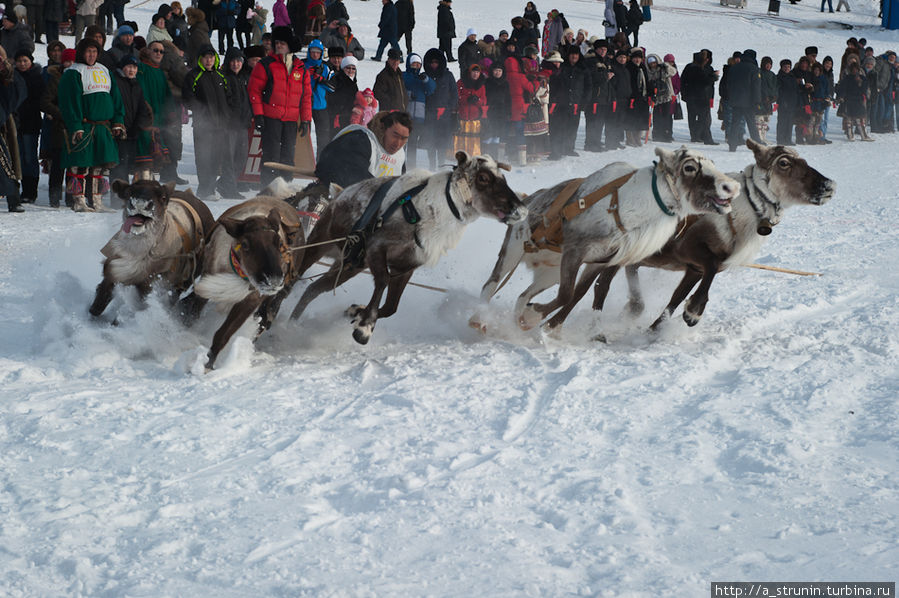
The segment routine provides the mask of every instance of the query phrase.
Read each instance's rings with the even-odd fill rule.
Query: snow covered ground
[[[758,262],[822,273],[821,277],[800,277],[740,268],[720,275],[701,324],[688,329],[677,314],[657,336],[646,332],[679,278],[671,273],[644,271],[647,311],[635,321],[624,316],[625,288],[616,280],[604,314],[576,309],[558,340],[517,330],[508,314],[527,277],[519,272],[490,306],[491,336],[483,337],[466,326],[504,233],[501,224],[480,221],[435,269],[417,273],[413,280],[450,289],[447,295],[410,287],[395,317],[380,322],[368,347],[355,345],[342,309],[369,297],[370,281],[361,278],[316,301],[298,325],[281,321],[253,347],[247,326],[220,357],[217,370],[201,377],[188,373],[224,316],[209,309],[193,330],[181,328],[154,297],[142,312],[128,292],[113,304],[122,323],[117,328],[90,320],[86,310],[100,276],[100,248],[121,223],[119,214],[83,214],[30,207],[26,214],[0,216],[0,596],[68,596],[704,596],[714,580],[895,581],[899,572],[899,335],[899,249],[895,223],[899,134],[853,145],[840,136],[838,122],[831,124],[832,146],[800,147],[801,154],[838,184],[837,196],[827,206],[792,209],[764,247]],[[855,30],[824,22],[815,2],[782,5],[783,20],[767,18],[761,0],[738,12],[708,0],[683,0],[677,10],[658,1],[640,39],[652,52],[675,54],[681,67],[700,46],[713,49],[718,59],[749,46],[775,58],[796,57],[811,43],[839,61],[847,35],[865,36],[877,51],[899,47],[899,35],[879,30],[875,4],[853,2],[853,13],[835,15]],[[508,176],[513,188],[526,193],[569,176],[582,176],[615,158],[646,165],[654,155],[649,147],[518,169]],[[455,1],[457,31],[499,32],[525,3]],[[346,0],[356,32],[373,54],[379,3]],[[600,30],[599,3],[557,0],[573,26]],[[433,5],[419,3],[415,41],[421,52],[436,41]],[[724,144],[707,151],[725,171],[740,170],[752,159],[748,149],[729,154]],[[359,74],[363,86],[370,85],[379,66],[367,60]],[[145,25],[154,9],[143,5],[128,14]],[[589,340],[598,329],[608,334],[607,345]],[[182,171],[193,178],[190,154]],[[688,138],[681,121],[674,136]],[[231,203],[213,204],[216,215]]]

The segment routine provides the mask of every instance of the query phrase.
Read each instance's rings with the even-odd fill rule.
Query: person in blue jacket
[[[412,118],[414,125],[407,143],[407,154],[406,163],[410,169],[416,167],[416,154],[424,127],[426,112],[426,99],[433,94],[436,88],[436,82],[423,71],[421,57],[413,53],[407,57],[407,68],[403,75],[408,99],[407,106],[407,111]]]
[[[327,108],[327,94],[333,91],[333,85],[329,82],[333,74],[328,65],[323,60],[324,45],[320,40],[316,39],[309,44],[304,65],[310,74],[312,94],[312,113],[316,136],[317,155],[320,155],[321,151],[330,141],[333,133],[330,119]]]

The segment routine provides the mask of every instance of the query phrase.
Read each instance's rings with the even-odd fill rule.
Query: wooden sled
[[[311,131],[305,136],[298,132],[297,135],[294,156],[294,164],[292,165],[275,162],[266,162],[262,165],[266,167],[290,173],[295,177],[313,179],[317,178],[314,172],[316,167],[315,154],[312,144]]]

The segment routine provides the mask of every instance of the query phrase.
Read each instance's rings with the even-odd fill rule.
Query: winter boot
[[[851,142],[855,140],[854,133],[854,123],[848,121],[844,126],[844,130],[848,140]]]
[[[38,177],[28,176],[22,176],[22,186],[21,199],[23,203],[35,203],[37,197]]]
[[[63,191],[61,187],[51,187],[48,193],[49,205],[56,208],[60,207]]]

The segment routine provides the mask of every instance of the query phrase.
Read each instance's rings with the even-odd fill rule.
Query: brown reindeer
[[[115,284],[135,286],[143,299],[148,294],[154,281],[162,280],[171,288],[173,302],[192,285],[202,266],[206,235],[212,230],[215,220],[207,206],[190,192],[175,192],[173,184],[164,186],[155,181],[143,180],[129,184],[125,181],[115,180],[111,187],[124,202],[122,227],[101,250],[105,258],[103,265],[103,279],[97,287],[94,301],[88,310],[92,316],[99,317],[111,301]],[[187,315],[196,315],[197,305],[187,305]]]
[[[657,253],[637,264],[626,268],[630,296],[628,308],[635,316],[643,311],[637,271],[640,265],[684,272],[684,276],[662,314],[651,326],[656,329],[671,316],[698,282],[699,286],[684,308],[683,319],[691,327],[700,321],[708,300],[708,292],[717,273],[732,266],[751,263],[774,226],[779,223],[784,209],[798,205],[822,205],[831,199],[835,193],[836,183],[813,168],[792,149],[784,146],[764,146],[749,139],[746,144],[754,152],[755,162],[741,172],[728,174],[741,183],[741,192],[732,202],[732,211],[730,215],[706,214],[688,219],[681,234],[673,238]],[[594,309],[602,309],[610,284],[619,268],[603,271],[594,287]]]
[[[375,289],[367,306],[353,305],[346,311],[354,326],[353,338],[362,345],[369,341],[377,319],[389,317],[396,312],[404,288],[417,268],[424,265],[433,265],[460,240],[467,225],[482,215],[512,224],[525,218],[527,211],[516,194],[508,186],[500,169],[509,169],[487,156],[469,157],[466,152],[456,152],[457,165],[453,171],[434,174],[418,171],[389,179],[370,179],[348,187],[326,208],[309,238],[309,244],[347,237],[381,185],[393,181],[383,201],[379,218],[384,220],[368,237],[363,261],[343,260],[342,244],[328,244],[308,249],[300,269],[301,273],[326,255],[336,259],[331,269],[307,288],[290,317],[297,319],[316,296],[342,284],[368,267],[374,277]],[[385,211],[397,202],[405,205],[384,219]],[[274,317],[280,300],[276,299],[268,316],[269,322]],[[418,219],[410,217],[409,204],[413,205]],[[386,290],[387,296],[382,306],[381,300]],[[408,195],[409,203],[402,201]],[[282,295],[290,293],[287,287]]]
[[[239,328],[260,306],[264,300],[275,295],[287,285],[292,284],[303,256],[303,234],[296,210],[284,201],[273,197],[258,197],[229,208],[220,216],[210,236],[203,268],[203,274],[195,283],[195,293],[202,298],[232,306],[224,322],[214,335],[212,345],[208,353],[207,370],[212,369],[220,352]]]

